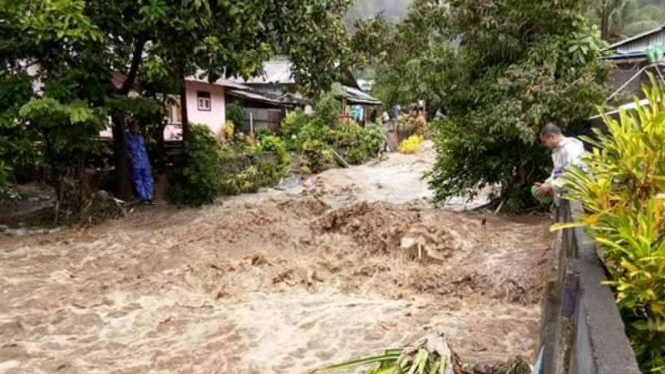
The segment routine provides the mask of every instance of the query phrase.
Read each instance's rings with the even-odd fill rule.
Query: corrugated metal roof
[[[251,88],[239,82],[233,81],[235,80],[221,78],[212,83],[209,82],[208,79],[202,79],[203,73],[204,72],[200,71],[196,74],[186,78],[187,81],[204,83],[223,86],[228,88],[244,90],[251,90]]]
[[[344,97],[346,97],[350,104],[356,104],[379,105],[383,104],[382,102],[368,94],[365,93],[360,90],[350,87],[346,86],[342,86],[344,93]]]
[[[227,94],[244,99],[253,101],[257,101],[272,104],[278,106],[282,104],[281,100],[276,99],[254,92],[247,91],[241,90],[234,90],[232,89],[227,91]]]
[[[661,43],[665,44],[665,25],[658,28],[615,43],[605,50],[613,50],[623,54],[640,51],[645,51],[648,46],[657,43]]]
[[[609,56],[604,56],[600,58],[603,60],[614,60],[635,59],[646,58],[646,52],[638,51],[639,52],[619,53]]]
[[[230,78],[230,80],[237,83],[250,84],[294,84],[295,80],[292,75],[290,60],[283,58],[276,58],[265,62],[262,73],[246,80],[240,77]]]

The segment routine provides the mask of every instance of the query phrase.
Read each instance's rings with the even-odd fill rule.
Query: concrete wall
[[[539,363],[539,370],[534,374],[636,374],[640,373],[613,295],[610,288],[600,283],[607,280],[605,269],[597,255],[594,241],[581,229],[568,229],[559,232],[555,245],[558,256],[556,278],[549,283],[543,306],[543,322],[541,326],[541,344],[538,352],[542,352],[542,359]],[[566,222],[572,220],[573,215],[583,211],[579,203],[564,202],[557,212],[557,220]]]
[[[187,101],[188,119],[190,124],[206,124],[215,134],[219,134],[223,127],[226,121],[225,112],[225,101],[224,86],[216,85],[200,82],[195,82],[187,81]],[[199,110],[198,106],[197,91],[209,92],[211,99],[211,111]]]

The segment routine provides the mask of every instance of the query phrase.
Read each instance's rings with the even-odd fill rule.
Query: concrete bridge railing
[[[633,351],[625,334],[624,325],[611,290],[608,286],[601,284],[607,277],[606,269],[599,259],[593,239],[586,234],[583,229],[567,229],[557,233],[555,248],[557,255],[557,275],[548,285],[543,304],[543,315],[538,363],[534,374],[640,374]],[[574,214],[582,212],[580,203],[565,201],[557,212],[557,221],[562,222],[571,221]]]

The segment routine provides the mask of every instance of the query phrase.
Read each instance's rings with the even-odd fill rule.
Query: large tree
[[[456,59],[461,76],[457,77],[444,104],[450,113],[450,120],[435,125],[438,159],[431,176],[431,185],[436,189],[436,199],[443,200],[455,194],[473,194],[477,187],[493,184],[501,185],[501,198],[511,210],[521,210],[533,204],[529,190],[534,182],[545,178],[551,166],[546,149],[539,144],[538,135],[541,126],[550,121],[568,129],[579,127],[603,100],[606,93],[603,83],[606,73],[599,60],[599,42],[597,30],[582,17],[582,0],[564,0],[555,2],[543,0],[501,0],[480,2],[469,0],[453,1],[451,10],[455,33],[462,36]]]
[[[593,18],[595,18],[600,26],[601,38],[607,41],[612,41],[620,38],[623,34],[627,23],[635,17],[637,11],[638,5],[636,0],[595,0],[588,2],[587,7],[592,13]]]
[[[501,185],[501,201],[508,202],[507,207],[518,210],[528,207],[532,201],[529,190],[533,182],[544,179],[551,164],[546,149],[538,144],[539,128],[550,120],[570,129],[580,124],[603,101],[605,93],[603,83],[606,73],[599,59],[599,34],[583,16],[582,0],[544,0],[455,0],[447,2],[436,0],[415,0],[407,16],[389,35],[394,35],[386,50],[385,57],[378,65],[375,92],[386,104],[409,104],[424,98],[429,109],[444,109],[448,114],[448,120],[432,124],[431,128],[438,155],[437,161],[430,175],[430,181],[438,201],[457,195],[472,195],[485,185]],[[376,23],[359,24],[361,38],[356,41],[371,40]]]
[[[55,89],[49,93],[71,94],[93,105],[104,106],[112,96],[127,97],[130,91],[159,80],[166,93],[183,93],[185,76],[199,74],[213,81],[222,76],[249,76],[259,73],[264,61],[278,53],[289,55],[293,64],[293,71],[297,82],[310,92],[319,91],[329,86],[338,76],[341,67],[347,64],[347,39],[342,19],[350,0],[198,0],[79,0],[41,1],[0,0],[0,32],[3,37],[0,47],[3,74],[9,71],[25,71],[20,63],[40,64],[39,79]],[[131,194],[123,143],[124,124],[120,117],[114,115],[113,124],[117,178],[120,196],[125,197]],[[112,75],[117,71],[125,77],[121,87],[115,89],[111,84]],[[185,135],[189,136],[186,105],[182,105]],[[72,86],[75,90],[66,92]]]

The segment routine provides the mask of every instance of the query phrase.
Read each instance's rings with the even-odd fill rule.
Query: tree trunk
[[[188,117],[187,98],[186,80],[185,79],[184,72],[181,76],[181,80],[182,84],[181,83],[180,99],[181,113],[181,117],[183,132],[183,140],[187,141],[191,140],[191,133],[189,125]]]
[[[154,134],[155,138],[157,141],[158,155],[159,153],[158,159],[157,166],[160,171],[163,172],[166,170],[166,161],[165,146],[164,131],[168,122],[165,120],[161,121],[156,134]]]
[[[115,194],[119,199],[128,200],[133,197],[133,193],[129,168],[126,152],[124,137],[124,125],[120,119],[112,117],[112,130],[114,142],[114,155],[115,177],[116,183],[115,190]],[[147,39],[145,36],[139,36],[135,41],[130,68],[121,88],[117,93],[123,96],[128,96],[136,81],[144,50]]]
[[[121,120],[114,117],[113,119],[113,125],[114,153],[115,175],[115,179],[116,183],[115,188],[115,195],[122,200],[128,200],[134,197],[131,183],[131,179],[124,137],[124,126]]]
[[[610,16],[609,18],[610,13],[607,5],[603,3],[602,8],[600,13],[601,31],[601,39],[607,41],[609,41],[610,37]]]
[[[135,83],[138,73],[139,68],[142,61],[142,57],[145,46],[147,39],[145,36],[139,36],[134,43],[134,47],[130,69],[127,74],[125,81],[124,81],[119,93],[124,96],[127,96],[133,87]]]

